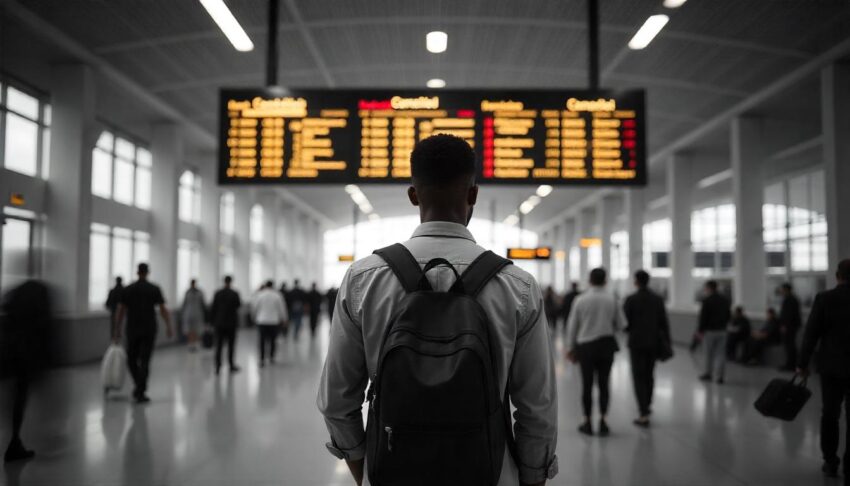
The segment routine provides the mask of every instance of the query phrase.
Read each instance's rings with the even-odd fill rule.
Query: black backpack
[[[369,408],[367,428],[367,461],[369,480],[373,486],[400,485],[497,485],[500,476],[506,444],[512,445],[507,389],[502,394],[496,376],[498,347],[490,333],[490,323],[476,296],[490,279],[511,262],[488,251],[479,256],[460,277],[450,262],[440,258],[430,260],[423,270],[403,245],[397,244],[374,252],[384,259],[402,284],[406,294],[385,330],[376,371],[368,392]],[[449,266],[458,278],[448,292],[434,291],[425,276],[426,272],[439,265]]]

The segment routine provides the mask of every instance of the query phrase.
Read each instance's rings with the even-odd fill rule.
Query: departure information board
[[[563,91],[383,90],[311,90],[225,89],[221,91],[220,115],[219,182],[224,184],[255,183],[408,183],[410,176],[410,154],[416,142],[434,134],[445,133],[464,138],[476,151],[479,183],[574,185],[643,185],[646,180],[646,148],[645,93],[641,90],[615,91],[567,90]]]

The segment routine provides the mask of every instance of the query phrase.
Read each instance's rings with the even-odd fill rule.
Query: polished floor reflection
[[[325,327],[316,341],[286,342],[280,347],[277,365],[259,369],[256,362],[256,336],[252,330],[241,331],[238,359],[244,370],[236,375],[215,377],[212,373],[212,356],[206,352],[190,354],[176,347],[158,351],[154,357],[150,391],[152,402],[145,406],[131,405],[126,394],[103,400],[97,364],[62,369],[51,373],[35,391],[24,429],[25,442],[39,453],[30,463],[5,466],[0,484],[33,486],[84,485],[192,486],[209,485],[352,485],[346,467],[325,452],[326,429],[315,407],[315,393],[327,344]],[[639,430],[631,425],[635,410],[626,352],[620,352],[612,376],[612,408],[609,421],[614,433],[606,439],[583,437],[575,429],[580,414],[578,373],[575,367],[559,361],[560,432],[558,450],[562,472],[551,484],[561,485],[710,486],[741,485],[787,486],[841,484],[821,478],[817,430],[819,402],[816,383],[815,396],[795,423],[788,424],[760,417],[751,406],[764,384],[777,373],[768,370],[730,367],[725,385],[697,383],[698,363],[684,349],[677,349],[678,356],[659,368],[652,430]],[[8,439],[6,415],[0,429],[0,442]]]

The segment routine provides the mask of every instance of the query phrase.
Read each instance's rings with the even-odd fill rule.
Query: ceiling
[[[533,88],[585,87],[587,78],[586,2],[567,0],[281,0],[279,82],[287,87],[423,87],[427,78],[444,77],[449,88],[496,87]],[[850,34],[850,2],[839,0],[690,0],[677,10],[663,9],[661,0],[605,0],[600,2],[602,85],[613,88],[644,87],[648,93],[649,151],[655,152],[772,81],[845,39]],[[20,4],[64,32],[160,98],[175,106],[185,117],[214,134],[219,87],[256,86],[265,82],[266,0],[225,0],[258,48],[249,53],[236,52],[196,0],[16,0]],[[340,225],[352,220],[348,197],[339,186],[293,186],[290,191]],[[526,226],[533,229],[589,194],[588,189],[558,189],[528,216]],[[381,216],[412,213],[400,197],[403,187],[366,186],[363,190]],[[649,15],[664,12],[671,21],[649,47],[641,51],[629,51],[624,45]],[[534,187],[483,188],[483,203],[496,198],[498,219],[512,212],[518,203],[533,193]],[[425,33],[436,28],[449,32],[449,48],[444,54],[429,54],[424,47]]]

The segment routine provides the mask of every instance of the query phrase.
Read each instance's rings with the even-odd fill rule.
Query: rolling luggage
[[[797,379],[799,378],[796,374],[791,380],[777,379],[772,380],[764,391],[754,404],[755,408],[764,416],[776,418],[787,421],[792,421],[810,398],[812,394],[807,387],[807,378],[801,378],[798,384]]]
[[[211,328],[206,328],[203,332],[201,338],[202,345],[204,349],[209,349],[213,348],[214,344],[214,334]]]
[[[108,348],[105,354],[102,362],[101,375],[104,392],[121,390],[124,385],[127,367],[127,356],[122,346],[115,344],[111,344]]]

